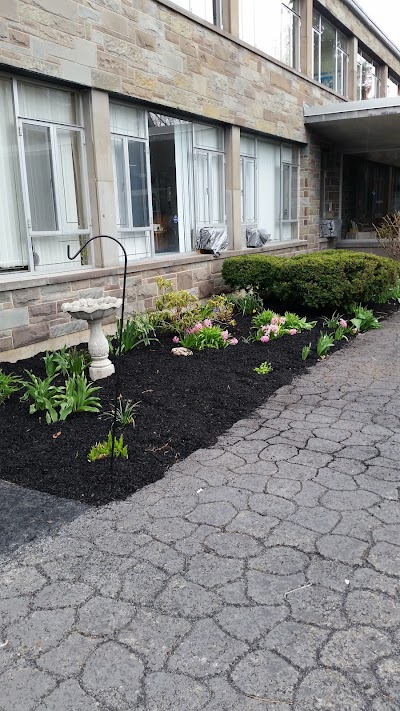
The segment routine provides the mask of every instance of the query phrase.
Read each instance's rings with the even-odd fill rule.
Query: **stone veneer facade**
[[[39,80],[73,86],[82,93],[84,107],[90,203],[94,234],[117,235],[108,106],[109,95],[161,110],[173,110],[224,126],[226,149],[226,196],[228,229],[233,253],[241,253],[244,247],[240,219],[240,191],[239,150],[240,128],[256,132],[260,136],[295,142],[300,148],[299,241],[269,244],[266,250],[278,255],[327,247],[319,239],[321,148],[318,139],[308,134],[303,122],[303,105],[344,101],[342,97],[312,80],[312,0],[302,0],[301,74],[239,40],[238,0],[223,0],[223,30],[210,25],[166,0],[0,0],[0,63],[7,74],[24,73]],[[7,276],[0,286],[0,348],[4,359],[16,359],[44,349],[82,340],[84,323],[72,320],[59,309],[64,301],[83,296],[119,295],[122,277],[116,250],[105,242],[95,250],[95,268],[80,273]],[[157,293],[156,278],[161,274],[172,279],[177,288],[193,289],[202,298],[222,288],[221,259],[191,253],[133,263],[128,268],[127,312],[153,307]],[[400,77],[400,59],[351,10],[345,0],[322,0],[317,8],[325,9],[355,35],[349,41],[349,98],[355,98],[357,45],[359,39],[383,60],[382,72],[390,70]],[[337,184],[340,162],[335,159],[329,182],[332,188]]]

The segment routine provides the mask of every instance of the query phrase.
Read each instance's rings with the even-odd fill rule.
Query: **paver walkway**
[[[250,419],[240,421],[211,449],[199,451],[171,469],[166,477],[123,502],[85,512],[52,534],[12,554],[13,559],[2,565],[0,589],[0,710],[10,711],[398,711],[400,686],[400,506],[399,502],[400,406],[400,315],[396,315],[379,331],[367,334],[270,398]]]

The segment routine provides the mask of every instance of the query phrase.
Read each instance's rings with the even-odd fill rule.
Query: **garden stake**
[[[72,256],[70,254],[70,245],[67,245],[67,256],[69,260],[75,259],[86,247],[89,243],[96,239],[107,238],[117,243],[122,250],[124,255],[124,269],[121,310],[120,325],[118,341],[118,350],[116,359],[114,411],[114,415],[112,425],[112,444],[110,462],[110,477],[113,473],[114,453],[116,429],[117,417],[117,409],[120,378],[120,368],[119,361],[121,356],[124,313],[127,270],[127,254],[125,248],[119,240],[109,235],[98,235],[91,238]]]

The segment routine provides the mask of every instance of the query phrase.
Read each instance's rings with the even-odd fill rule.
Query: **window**
[[[298,155],[298,150],[288,145],[269,142],[241,134],[241,170],[242,222],[244,226],[256,227],[266,230],[271,236],[271,240],[289,240],[298,238],[298,182],[299,178]]]
[[[387,87],[387,96],[390,97],[395,97],[400,95],[400,86],[399,81],[392,76],[388,76]]]
[[[268,0],[268,4],[263,0],[240,0],[239,4],[240,18],[240,37],[245,41],[286,64],[296,69],[300,69],[300,29],[299,0]]]
[[[30,269],[38,272],[80,268],[89,264],[91,254],[87,249],[73,263],[67,259],[67,244],[73,252],[77,251],[90,235],[88,207],[86,166],[84,156],[84,134],[80,121],[80,104],[78,96],[71,92],[15,80],[0,79],[0,136],[2,151],[0,155],[1,169],[0,184],[4,198],[0,212],[0,269]]]
[[[313,16],[313,73],[314,79],[320,83],[341,94],[347,96],[348,67],[347,38],[341,33],[320,14],[314,11]]]
[[[110,113],[119,237],[123,241],[129,257],[135,259],[161,254],[192,251],[198,230],[206,226],[225,226],[224,141],[224,136],[221,128],[200,124],[194,124],[184,119],[146,111],[125,105],[110,104]]]
[[[173,0],[176,4],[209,22],[219,27],[222,27],[221,12],[221,0]]]
[[[360,100],[378,98],[380,97],[380,80],[378,76],[378,67],[377,63],[362,52],[360,52],[357,57],[357,98]]]

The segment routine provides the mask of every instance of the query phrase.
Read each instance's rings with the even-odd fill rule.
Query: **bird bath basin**
[[[74,318],[88,321],[89,333],[89,339],[88,348],[92,361],[89,371],[89,375],[92,381],[95,381],[112,375],[115,371],[114,366],[109,359],[109,345],[102,329],[102,320],[105,318],[115,314],[122,304],[122,299],[114,297],[102,297],[97,299],[91,298],[83,298],[75,301],[62,304],[62,311],[70,314]]]

